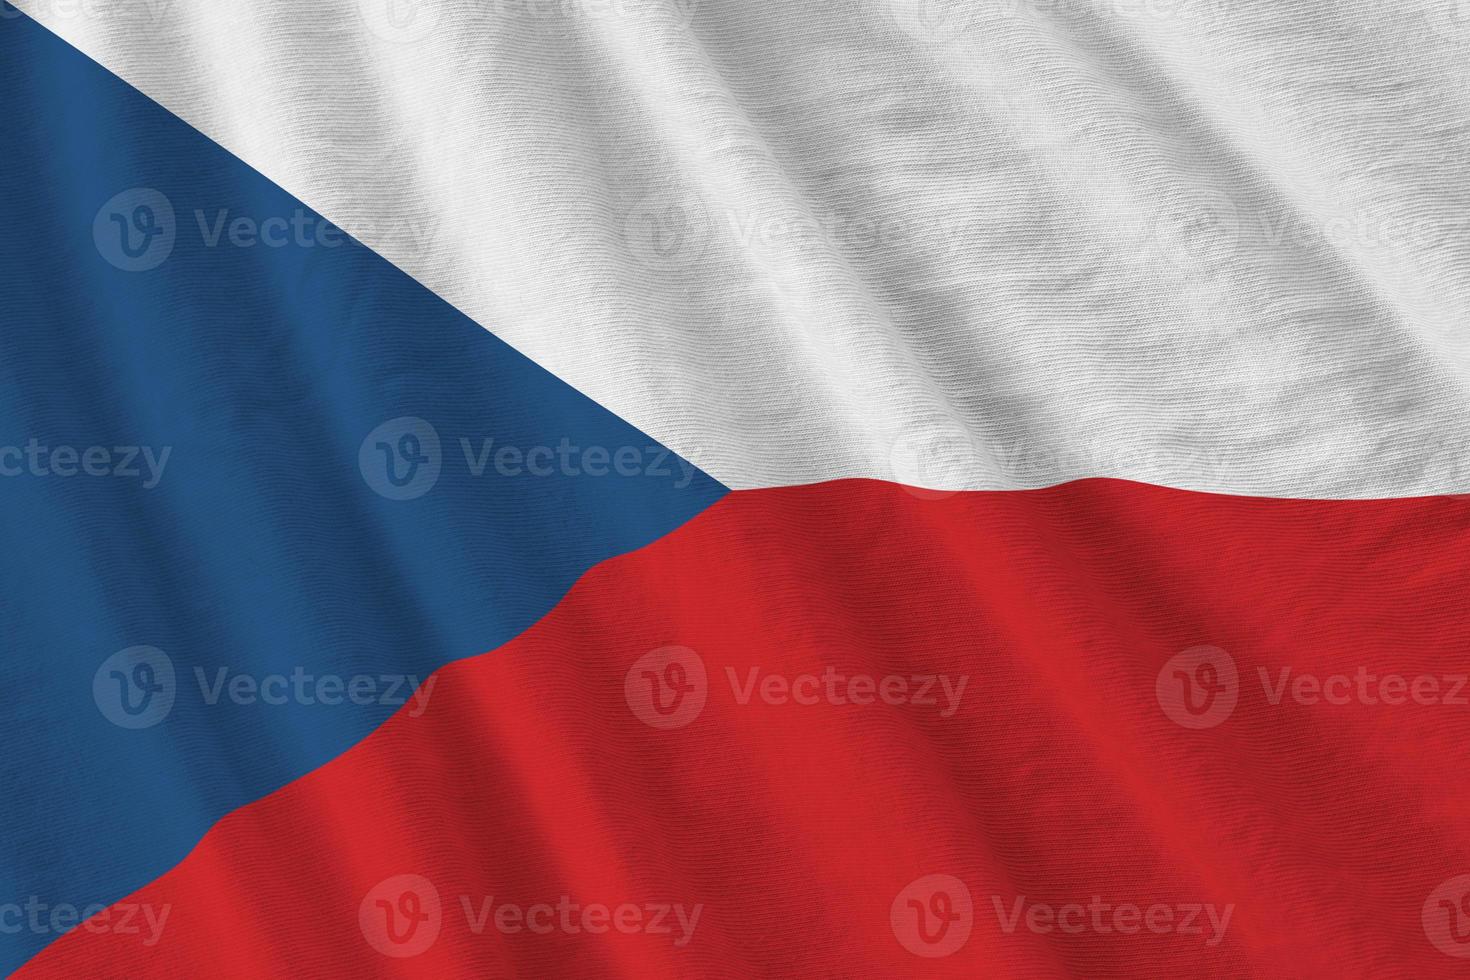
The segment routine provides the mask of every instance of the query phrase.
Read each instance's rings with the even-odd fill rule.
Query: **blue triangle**
[[[392,677],[424,678],[443,663],[497,648],[544,615],[591,564],[649,543],[712,504],[727,490],[519,354],[207,138],[9,6],[0,17],[0,415],[0,652],[10,696],[0,719],[6,762],[0,805],[0,904],[87,907],[117,901],[178,863],[217,819],[341,754],[395,711],[407,688],[380,704]],[[0,930],[0,970],[10,971],[57,936],[50,913],[20,913],[21,931]]]

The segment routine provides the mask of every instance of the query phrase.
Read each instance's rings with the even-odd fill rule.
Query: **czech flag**
[[[0,637],[0,971],[22,977],[452,978],[1438,978],[1470,972],[1470,358],[1470,10],[1450,0],[21,0],[0,4]]]

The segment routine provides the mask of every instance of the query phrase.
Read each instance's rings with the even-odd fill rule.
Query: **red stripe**
[[[1470,505],[1460,499],[1310,502],[1216,496],[1093,480],[1041,491],[924,497],[887,484],[855,481],[733,495],[670,537],[593,570],[549,617],[504,649],[442,669],[422,718],[403,712],[343,757],[222,821],[183,864],[129,900],[169,914],[157,944],[115,926],[70,932],[33,961],[20,976],[874,976],[1448,976],[1465,969],[1449,931],[1459,875],[1470,873],[1470,706],[1432,702],[1424,678],[1435,678],[1441,702],[1470,666]],[[677,681],[650,652],[672,644],[696,651],[708,674],[706,704],[683,728],[653,728],[630,709],[625,680],[646,715],[644,670]],[[1233,712],[1203,728],[1175,723],[1158,698],[1216,654],[1170,659],[1203,644],[1228,652],[1240,678]],[[426,878],[439,893],[439,934],[422,954],[390,959],[365,938],[387,920],[374,898],[411,912],[399,874]],[[802,682],[803,704],[737,700],[751,669]],[[970,679],[954,714],[898,695],[930,675]],[[917,938],[918,912],[946,911],[930,874],[960,919],[932,946]],[[1292,678],[1349,676],[1347,704],[1316,703]],[[661,903],[701,909],[687,945],[673,913],[666,936],[644,928]],[[828,668],[859,685],[834,689],[904,703],[830,704],[822,676]],[[515,911],[549,903],[551,933],[511,932]],[[1196,905],[1232,914],[1217,945],[1207,910],[1182,927]],[[633,933],[589,934],[604,907]],[[1405,682],[1404,704],[1363,703],[1357,672],[1374,700]],[[491,912],[482,933],[469,927],[463,901]]]

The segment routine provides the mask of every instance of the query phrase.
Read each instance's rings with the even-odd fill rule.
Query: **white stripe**
[[[181,0],[19,0],[17,5],[243,158],[546,367],[736,488],[866,476],[947,488],[1024,487],[1100,475],[1199,489],[1288,496],[1373,497],[1460,491],[1470,486],[1466,392],[1470,374],[1470,108],[1461,71],[1470,43],[1456,3],[1323,0],[511,0],[188,3]]]

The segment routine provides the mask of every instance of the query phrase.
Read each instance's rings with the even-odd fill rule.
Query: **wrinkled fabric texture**
[[[451,0],[230,4],[137,0],[92,4],[23,0],[18,6],[224,145],[520,350],[734,488],[863,476],[953,488],[1031,487],[1096,475],[1189,488],[1296,497],[1383,497],[1460,491],[1467,484],[1467,320],[1467,23],[1456,0],[1302,0],[815,0]]]
[[[243,4],[133,0],[0,3],[0,651],[13,699],[0,718],[0,971],[32,976],[976,976],[1443,977],[1470,960],[1467,625],[1466,146],[1470,6],[1190,0],[332,0]]]
[[[258,977],[921,978],[1450,978],[1464,975],[1464,921],[1437,901],[1463,867],[1470,795],[1456,773],[1470,757],[1463,650],[1470,638],[1461,600],[1470,582],[1470,504],[1463,500],[1283,501],[1204,495],[1111,481],[1083,481],[1048,490],[922,498],[886,483],[848,482],[731,494],[666,538],[593,569],[549,616],[495,653],[446,666],[426,712],[401,711],[353,749],[277,793],[224,817],[184,862],[127,900],[172,915],[158,943],[77,929],[22,969],[21,980],[101,975]],[[1207,654],[1231,690],[1194,717],[1169,693],[1180,655]],[[391,959],[382,919],[360,915],[362,904],[398,896],[411,873],[427,924]],[[594,902],[678,905],[662,931],[585,929],[580,909]],[[679,663],[699,692],[663,719],[638,699],[647,665]],[[907,905],[939,879],[959,919],[941,934]],[[1294,697],[1292,683],[1353,672],[1365,664],[1373,703],[1343,703],[1355,680]],[[561,927],[531,929],[498,911],[559,902],[577,902]],[[1381,686],[1393,674],[1458,679],[1417,695]],[[1154,918],[1115,919],[1114,909],[1130,905]]]

